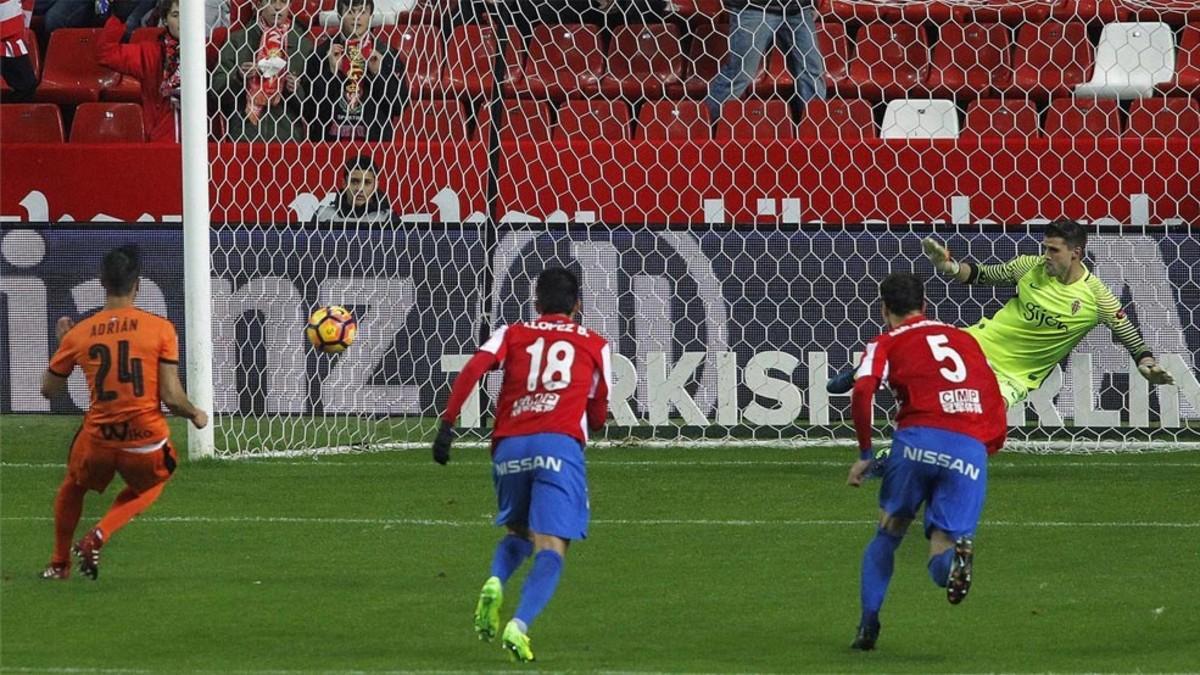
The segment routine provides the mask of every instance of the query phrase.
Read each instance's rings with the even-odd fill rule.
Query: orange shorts
[[[160,446],[146,451],[136,451],[96,440],[83,433],[78,433],[72,443],[68,464],[68,476],[79,486],[103,493],[117,473],[139,494],[167,480],[177,467],[177,455],[168,438]]]

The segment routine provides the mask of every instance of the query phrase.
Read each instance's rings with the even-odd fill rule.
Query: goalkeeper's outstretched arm
[[[931,237],[926,237],[922,242],[923,251],[937,271],[962,283],[992,285],[1015,286],[1022,276],[1035,268],[1040,260],[1039,256],[1019,256],[1005,263],[989,265],[956,260],[945,246]]]

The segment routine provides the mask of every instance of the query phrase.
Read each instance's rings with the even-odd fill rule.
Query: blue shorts
[[[924,503],[925,535],[927,539],[935,528],[946,532],[951,538],[972,535],[980,518],[985,498],[987,473],[987,455],[984,445],[971,437],[958,433],[925,427],[911,427],[895,431],[890,455],[886,461],[880,491],[880,506],[883,511],[896,517],[913,518]]]
[[[493,459],[493,478],[498,504],[497,525],[526,526],[534,532],[571,540],[586,538],[590,509],[582,444],[574,438],[559,433],[543,433],[503,438],[497,443]]]

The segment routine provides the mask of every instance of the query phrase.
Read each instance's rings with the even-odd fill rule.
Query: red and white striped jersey
[[[18,57],[29,53],[29,48],[24,39],[25,31],[30,24],[34,0],[0,0],[0,45],[3,57],[8,58]]]

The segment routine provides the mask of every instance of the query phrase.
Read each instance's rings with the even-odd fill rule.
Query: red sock
[[[139,494],[130,487],[126,486],[118,495],[110,508],[100,521],[97,527],[101,530],[105,544],[120,529],[126,525],[130,520],[150,506],[161,494],[165,485],[165,481],[159,483],[145,492]]]
[[[86,488],[76,485],[68,475],[59,488],[55,501],[55,543],[51,563],[56,564],[65,564],[69,563],[70,548],[76,527],[80,520]]]

